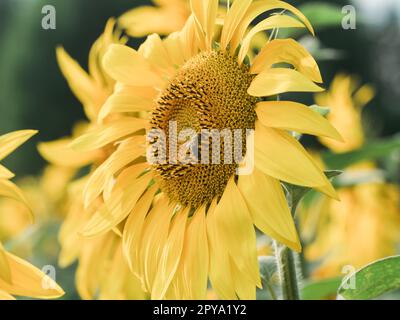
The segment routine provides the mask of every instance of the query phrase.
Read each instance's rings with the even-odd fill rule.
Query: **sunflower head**
[[[152,129],[160,129],[165,132],[167,136],[171,136],[171,124],[175,124],[178,133],[190,128],[195,134],[196,142],[201,144],[193,164],[174,164],[170,156],[170,150],[175,147],[167,142],[165,148],[167,166],[163,164],[155,164],[155,169],[159,175],[163,188],[170,198],[186,206],[197,208],[204,204],[210,203],[214,198],[221,196],[229,179],[235,174],[238,164],[224,163],[224,144],[214,151],[218,153],[221,160],[220,164],[213,163],[212,154],[208,153],[205,155],[206,159],[201,158],[202,150],[209,149],[212,144],[212,137],[202,139],[206,131],[219,130],[223,128],[229,132],[240,131],[240,137],[244,142],[241,157],[246,153],[246,130],[254,128],[256,117],[255,107],[258,99],[249,95],[247,91],[254,77],[245,65],[240,66],[235,59],[225,52],[214,51],[202,52],[190,59],[184,64],[160,95],[156,102],[157,106],[152,113],[150,122]]]

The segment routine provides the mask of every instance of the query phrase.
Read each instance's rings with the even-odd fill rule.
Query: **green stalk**
[[[274,241],[275,253],[279,275],[282,291],[282,296],[283,300],[300,300],[299,288],[298,283],[299,278],[298,273],[301,271],[297,269],[296,261],[296,257],[294,252],[286,246]]]
[[[282,296],[283,300],[300,300],[299,281],[302,277],[302,272],[299,267],[298,260],[298,254],[293,251],[285,245],[278,242],[274,241],[275,254],[277,266],[282,292]],[[294,220],[299,200],[294,200],[292,195],[289,191],[288,198],[288,202],[291,208],[291,212]]]

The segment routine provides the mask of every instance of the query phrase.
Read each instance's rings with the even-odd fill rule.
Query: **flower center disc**
[[[239,66],[233,58],[219,51],[201,53],[189,60],[178,72],[175,78],[171,80],[168,86],[162,93],[158,99],[157,106],[152,115],[151,124],[152,129],[160,130],[166,134],[166,164],[154,164],[154,168],[159,175],[162,189],[168,195],[170,199],[186,206],[197,208],[204,204],[210,203],[215,197],[221,196],[229,180],[235,173],[237,163],[224,163],[225,140],[223,138],[220,145],[220,156],[221,162],[216,164],[212,160],[212,137],[208,142],[210,152],[208,165],[201,161],[200,150],[204,149],[204,141],[199,142],[198,156],[199,162],[195,164],[178,163],[171,161],[170,152],[173,147],[169,139],[172,135],[170,123],[174,123],[178,135],[183,130],[190,129],[196,132],[199,136],[202,130],[211,130],[216,129],[220,132],[227,129],[231,132],[233,142],[235,130],[240,129],[242,133],[241,152],[242,157],[246,150],[246,129],[254,129],[256,117],[255,106],[257,99],[250,96],[247,92],[253,78],[246,65]]]

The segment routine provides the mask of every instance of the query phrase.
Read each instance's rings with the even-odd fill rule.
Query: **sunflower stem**
[[[296,263],[296,257],[294,252],[286,246],[274,241],[275,253],[278,269],[282,292],[282,300],[300,300],[299,287],[298,283],[300,270],[298,270]]]
[[[302,277],[302,272],[299,266],[299,259],[298,254],[293,251],[285,245],[278,242],[279,241],[274,241],[274,245],[277,267],[281,286],[282,298],[284,300],[300,300],[299,281]],[[287,195],[287,199],[290,206],[293,219],[295,219],[297,207],[298,203],[294,203],[292,195],[290,192]]]

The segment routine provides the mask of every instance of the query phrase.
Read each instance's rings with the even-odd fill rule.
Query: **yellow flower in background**
[[[80,230],[89,220],[101,202],[95,204],[89,208],[85,208],[83,204],[83,188],[91,174],[76,179],[72,179],[64,189],[65,200],[57,209],[65,212],[65,219],[60,230],[59,239],[61,246],[59,261],[61,267],[68,267],[77,260],[79,261],[76,277],[77,290],[83,299],[142,299],[144,295],[137,278],[133,274],[122,271],[128,269],[125,261],[118,259],[117,250],[121,245],[121,238],[114,235],[120,233],[116,228],[101,237],[94,239],[83,238],[80,234]],[[101,165],[113,148],[109,146],[98,148],[89,152],[78,152],[70,148],[71,142],[77,137],[99,126],[98,119],[98,114],[102,106],[114,90],[115,81],[106,74],[102,66],[102,59],[109,45],[115,43],[124,44],[127,39],[121,36],[121,31],[115,28],[115,21],[111,18],[105,28],[104,32],[94,44],[91,49],[89,56],[89,74],[61,48],[57,48],[57,57],[60,68],[71,89],[82,104],[88,119],[88,123],[80,123],[74,127],[72,136],[48,143],[41,143],[38,148],[43,157],[56,166],[65,170],[72,170],[76,172],[89,167],[89,171]],[[105,123],[116,116],[110,116]]]
[[[314,272],[314,276],[320,278],[327,278],[342,275],[343,268],[348,265],[359,268],[379,259],[396,254],[396,245],[400,240],[400,211],[399,207],[400,201],[400,191],[398,186],[380,182],[358,184],[353,187],[342,188],[337,191],[342,202],[334,202],[327,199],[321,199],[310,208],[307,213],[307,220],[304,222],[308,228],[316,228],[308,232],[316,232],[315,238],[306,250],[306,258],[311,261],[318,261],[322,262]]]
[[[320,266],[314,271],[314,276],[324,278],[340,275],[344,266],[349,265],[359,268],[378,259],[395,254],[400,238],[400,191],[398,186],[386,183],[380,178],[351,186],[339,188],[338,194],[342,201],[338,202],[323,198],[319,198],[301,212],[301,224],[304,238],[309,240],[310,244],[305,251],[306,258],[312,261],[321,261]],[[362,127],[361,112],[363,108],[374,96],[373,89],[367,84],[357,90],[356,81],[352,77],[345,75],[338,75],[334,80],[329,91],[318,95],[316,101],[319,105],[328,106],[331,110],[328,118],[338,128],[345,139],[345,144],[326,139],[320,139],[327,147],[336,152],[348,152],[362,147],[365,139]],[[375,164],[371,162],[362,162],[347,168],[344,175],[348,177],[352,177],[373,175],[376,168]]]
[[[0,300],[5,299],[13,299],[13,295],[40,298],[57,298],[64,294],[63,290],[51,279],[34,266],[5,250],[0,242]],[[36,131],[28,130],[23,131],[18,131],[0,136],[0,160],[2,160],[36,133]],[[22,193],[15,184],[8,180],[13,178],[14,174],[4,167],[0,165],[0,196],[12,199],[20,202],[26,205],[27,201]],[[9,219],[12,219],[13,212],[9,212]],[[29,220],[32,222],[32,215]]]
[[[135,37],[143,37],[153,33],[156,33],[162,35],[167,35],[173,32],[178,31],[184,26],[191,13],[190,8],[189,0],[152,0],[156,6],[144,6],[132,9],[121,16],[118,21],[121,27],[125,29],[128,35]]]
[[[0,198],[0,241],[5,242],[10,241],[9,246],[18,256],[26,258],[32,256],[34,248],[36,244],[34,235],[37,235],[52,222],[58,223],[62,220],[64,211],[62,208],[65,200],[65,187],[68,183],[75,175],[75,170],[70,168],[64,168],[52,166],[47,166],[40,177],[26,177],[17,181],[17,185],[21,190],[30,206],[30,209],[24,204],[13,199],[9,198]],[[56,248],[50,236],[47,240],[45,236],[46,241],[40,248],[45,250],[47,255],[57,255]],[[35,224],[31,225],[31,219],[29,213],[31,209],[35,214]],[[12,220],[8,217],[12,211]]]
[[[323,106],[329,106],[331,111],[327,117],[334,127],[340,132],[343,137],[344,141],[337,141],[327,138],[320,138],[321,142],[334,152],[345,152],[360,148],[364,143],[364,133],[362,125],[361,114],[363,107],[370,102],[374,96],[374,89],[369,85],[365,85],[361,87],[357,87],[357,81],[353,78],[347,75],[339,74],[333,80],[329,91],[322,93],[316,95],[315,100],[318,105]]]
[[[225,299],[255,299],[256,286],[261,286],[258,267],[255,226],[267,234],[300,252],[301,246],[291,214],[280,181],[312,187],[334,197],[336,193],[324,174],[299,143],[287,131],[294,131],[341,140],[341,137],[328,121],[304,105],[288,101],[263,101],[262,98],[289,92],[318,92],[323,90],[316,83],[322,82],[317,64],[307,51],[292,39],[282,39],[269,41],[250,64],[245,63],[253,38],[257,33],[278,28],[312,28],[305,16],[289,4],[279,1],[235,1],[226,16],[221,34],[214,33],[219,1],[191,1],[192,14],[181,31],[172,33],[162,40],[157,34],[149,36],[137,51],[126,46],[115,44],[110,46],[103,60],[104,69],[117,83],[114,92],[99,112],[99,125],[75,140],[72,145],[75,150],[90,152],[103,148],[110,151],[108,158],[91,174],[84,188],[85,214],[91,211],[92,215],[81,230],[82,235],[92,238],[100,237],[113,231],[122,234],[122,250],[132,272],[140,278],[144,288],[153,299],[202,299],[206,297],[208,278],[219,297]],[[179,130],[189,127],[197,132],[201,129],[254,129],[254,156],[255,168],[251,175],[235,175],[239,165],[223,164],[149,164],[146,159],[146,129],[160,129],[168,133],[170,121],[176,121]],[[249,29],[251,22],[266,11],[284,9],[294,14],[298,19],[285,14],[271,15]],[[280,62],[290,64],[295,68],[275,67]],[[246,155],[246,143],[241,158],[251,161]],[[104,121],[114,115],[118,117],[110,121]],[[155,139],[149,142],[154,147]]]

